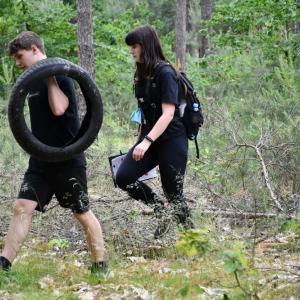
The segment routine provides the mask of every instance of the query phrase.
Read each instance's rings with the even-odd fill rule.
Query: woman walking
[[[158,226],[154,234],[155,239],[161,237],[168,231],[172,218],[185,229],[192,227],[189,209],[184,199],[183,192],[183,182],[187,163],[188,149],[188,140],[184,126],[179,117],[179,105],[180,101],[177,74],[173,66],[169,63],[164,54],[157,34],[151,26],[141,26],[127,33],[125,41],[130,48],[130,53],[136,62],[135,83],[135,93],[141,113],[141,117],[137,141],[129,151],[115,176],[118,187],[128,192],[134,199],[142,201],[146,204],[153,207],[158,221]],[[168,203],[168,209],[165,209],[164,203],[152,189],[138,178],[153,168],[159,166],[162,187]],[[155,70],[160,64],[164,64],[156,74]],[[166,213],[171,211],[172,215]],[[155,74],[154,78],[150,77]]]

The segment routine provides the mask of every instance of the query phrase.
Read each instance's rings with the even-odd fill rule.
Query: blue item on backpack
[[[141,108],[137,108],[134,112],[133,111],[130,117],[130,120],[138,124],[141,124],[142,122],[142,115]]]

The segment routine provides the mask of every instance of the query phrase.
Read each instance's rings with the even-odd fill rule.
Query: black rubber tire
[[[19,78],[13,88],[10,97],[8,111],[9,124],[15,138],[18,143],[28,154],[37,159],[49,162],[58,162],[67,160],[73,158],[84,151],[93,143],[97,136],[101,127],[103,119],[103,105],[101,95],[99,89],[91,77],[84,69],[73,63],[64,59],[58,58],[47,58],[47,59],[39,61],[26,70]],[[36,139],[29,129],[25,121],[24,114],[24,106],[25,100],[31,88],[36,85],[41,79],[60,75],[69,77],[75,80],[79,85],[83,94],[86,104],[86,113],[78,133],[75,138],[62,148],[51,147],[42,143]]]

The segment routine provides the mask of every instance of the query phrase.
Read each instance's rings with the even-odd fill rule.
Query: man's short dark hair
[[[44,55],[45,53],[44,43],[41,37],[35,33],[30,31],[25,31],[21,33],[11,41],[10,42],[8,46],[8,55],[11,56],[16,53],[20,50],[30,50],[32,45],[35,45]]]

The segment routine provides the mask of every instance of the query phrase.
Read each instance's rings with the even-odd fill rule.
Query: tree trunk
[[[94,79],[95,74],[94,65],[94,58],[93,35],[92,8],[92,0],[77,0],[77,22],[78,28],[77,26],[78,46],[78,64],[89,73],[90,76]],[[85,102],[82,93],[80,92],[78,99],[79,113],[81,120],[85,113]]]
[[[176,9],[175,18],[175,47],[176,63],[176,67],[180,70],[185,71],[186,67],[186,0],[175,0]]]
[[[94,78],[94,57],[93,38],[93,34],[92,11],[92,0],[77,0],[77,19],[78,25],[77,29],[78,41],[78,57],[79,65],[83,68],[89,73],[92,78]]]
[[[201,8],[201,18],[202,22],[201,29],[207,28],[205,27],[207,26],[203,23],[211,19],[212,11],[212,0],[201,0],[201,4],[200,2]],[[206,34],[201,35],[201,40],[200,57],[204,57],[208,52],[210,47],[211,49],[213,45],[209,45],[209,42],[207,36],[212,30],[212,29],[211,25],[208,29]]]
[[[196,7],[195,0],[187,0],[186,11],[187,17],[186,30],[188,35],[186,41],[186,49],[189,54],[193,57],[198,57],[199,53],[197,44],[197,30],[196,21],[198,17]]]

